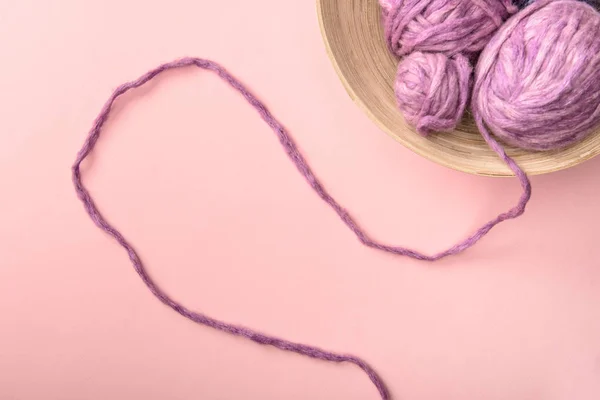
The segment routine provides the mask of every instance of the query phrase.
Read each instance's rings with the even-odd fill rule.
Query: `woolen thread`
[[[425,136],[433,132],[449,132],[454,130],[462,118],[471,88],[471,67],[468,59],[474,59],[501,25],[518,8],[509,0],[379,0],[383,11],[386,42],[391,51],[396,55],[404,58],[399,62],[395,85],[395,93],[398,106],[406,121],[420,133]]]
[[[193,66],[216,73],[222,79],[242,95],[271,129],[279,141],[284,151],[308,184],[314,191],[338,216],[363,245],[383,252],[425,261],[434,261],[463,252],[474,245],[499,223],[520,216],[525,210],[531,191],[528,179],[512,160],[504,154],[504,158],[517,175],[522,174],[524,193],[517,205],[488,222],[468,237],[451,247],[435,254],[429,255],[406,247],[389,245],[375,240],[362,228],[351,215],[328,191],[318,178],[281,122],[274,117],[265,105],[241,82],[215,61],[187,57],[158,66],[136,79],[118,86],[103,106],[75,159],[72,169],[72,178],[76,193],[83,204],[85,210],[97,227],[116,240],[118,244],[124,248],[135,270],[152,294],[165,305],[193,322],[236,336],[246,338],[259,344],[272,346],[278,349],[329,362],[354,364],[364,371],[377,389],[382,400],[389,400],[391,396],[382,379],[366,361],[354,355],[329,351],[265,334],[250,328],[218,320],[207,315],[190,309],[172,298],[153,280],[133,246],[102,214],[82,180],[81,165],[93,151],[109,118],[113,106],[120,97],[131,90],[142,86],[165,71]]]
[[[537,0],[509,20],[498,32],[482,53],[477,64],[472,106],[482,131],[487,127],[505,143],[524,149],[535,150],[553,150],[565,147],[582,140],[600,125],[600,14],[588,4],[573,0]]]
[[[426,136],[433,132],[449,132],[453,130],[461,119],[470,96],[471,78],[472,69],[469,60],[460,53],[449,58],[441,53],[428,53],[414,52],[403,58],[399,64],[395,84],[395,92],[398,106],[408,123],[415,127],[421,135]]]

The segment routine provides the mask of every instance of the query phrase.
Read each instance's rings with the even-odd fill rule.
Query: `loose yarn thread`
[[[242,83],[216,62],[204,59],[187,57],[158,66],[135,80],[120,85],[107,100],[87,136],[72,166],[72,178],[76,193],[94,224],[112,237],[125,249],[136,271],[154,296],[167,306],[193,322],[237,336],[241,336],[260,344],[272,346],[285,351],[292,352],[316,359],[339,363],[345,362],[354,364],[365,372],[377,389],[382,400],[390,400],[390,395],[382,379],[368,363],[353,355],[337,353],[271,336],[242,326],[226,323],[187,308],[167,295],[152,279],[134,248],[122,234],[102,216],[89,192],[82,181],[81,164],[93,150],[109,117],[113,105],[118,98],[130,90],[141,86],[165,71],[191,66],[214,72],[242,95],[274,132],[288,156],[308,183],[321,199],[329,205],[363,245],[386,252],[425,261],[434,261],[463,252],[475,244],[495,226],[503,221],[521,216],[532,193],[528,178],[516,164],[489,135],[486,139],[491,146],[496,146],[498,153],[519,178],[524,190],[518,204],[487,223],[470,236],[448,249],[433,255],[428,255],[405,247],[385,245],[370,238],[351,216],[328,192],[314,173],[291,137],[281,123],[274,117],[263,103],[245,87]]]

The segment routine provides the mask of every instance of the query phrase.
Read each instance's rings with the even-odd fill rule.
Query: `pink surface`
[[[113,88],[162,62],[185,55],[214,58],[250,85],[288,127],[325,184],[378,239],[434,251],[452,243],[515,202],[520,190],[516,181],[474,177],[445,169],[418,157],[379,131],[346,95],[325,54],[312,1],[197,1],[18,1],[0,1],[0,181],[2,185],[0,233],[0,399],[162,399],[377,399],[376,390],[358,368],[316,362],[227,336],[190,323],[155,300],[136,275],[123,251],[92,225],[72,190],[69,167],[96,114]],[[190,307],[279,336],[365,357],[382,374],[396,400],[584,400],[600,398],[600,249],[597,242],[600,158],[568,171],[533,179],[534,197],[524,218],[500,226],[469,253],[432,265],[388,256],[363,247],[302,180],[281,151],[273,135],[238,96],[211,74],[191,70],[171,73],[122,101],[84,175],[103,212],[132,240],[160,284]]]

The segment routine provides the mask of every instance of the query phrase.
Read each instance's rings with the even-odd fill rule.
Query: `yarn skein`
[[[414,52],[405,57],[399,64],[394,88],[398,105],[408,123],[415,127],[421,135],[426,136],[433,132],[450,132],[454,129],[464,113],[470,94],[472,68],[468,59],[460,54],[455,55],[450,58],[440,53],[428,53]]]
[[[391,52],[400,57],[405,56],[399,63],[394,87],[398,107],[409,124],[416,128],[417,132],[425,136],[432,132],[450,132],[454,130],[462,118],[472,83],[469,59],[474,59],[487,43],[495,32],[508,17],[517,10],[510,0],[379,0],[383,13],[386,42]]]
[[[509,16],[517,11],[517,7],[509,0],[383,0],[383,9],[388,9],[385,24],[385,35],[387,44],[392,53],[398,56],[404,56],[414,51],[429,52],[439,52],[450,56],[460,53],[467,55],[477,54],[483,49],[497,30]]]
[[[587,4],[572,0],[538,0],[519,12],[501,28],[482,53],[477,64],[472,106],[480,131],[485,135],[487,126],[502,142],[521,148],[532,150],[553,150],[562,148],[585,139],[600,123],[600,14]]]
[[[99,211],[90,193],[82,182],[81,165],[93,150],[110,115],[113,105],[118,98],[132,89],[140,87],[165,71],[192,66],[215,73],[243,96],[273,131],[279,140],[285,152],[307,182],[321,199],[332,208],[363,245],[386,252],[425,261],[434,261],[463,252],[475,244],[500,222],[520,216],[525,211],[525,207],[530,195],[530,188],[528,179],[523,173],[524,193],[519,203],[509,211],[501,214],[483,226],[469,237],[448,249],[433,255],[428,255],[408,248],[383,244],[373,240],[356,222],[347,210],[340,205],[329,193],[314,173],[283,125],[274,117],[263,103],[245,87],[242,83],[216,62],[204,59],[187,57],[158,66],[135,80],[120,85],[109,98],[102,108],[77,155],[72,168],[72,178],[75,190],[86,211],[96,226],[116,240],[126,250],[135,270],[152,293],[156,297],[164,304],[193,322],[225,332],[229,334],[246,338],[260,344],[272,346],[285,351],[292,352],[316,359],[338,363],[346,362],[356,365],[365,372],[377,389],[382,400],[390,400],[390,395],[382,379],[368,363],[356,356],[327,351],[316,347],[290,341],[261,333],[245,327],[224,322],[198,312],[189,309],[166,294],[151,277],[134,248],[129,242]],[[514,162],[504,154],[504,158],[518,174],[519,170]]]

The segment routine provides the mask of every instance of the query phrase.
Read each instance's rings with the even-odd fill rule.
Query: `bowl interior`
[[[405,146],[422,156],[442,165],[468,173],[489,176],[513,176],[512,172],[485,143],[468,112],[458,128],[452,133],[433,134],[426,138],[422,137],[406,123],[396,106],[393,85],[398,61],[388,50],[384,40],[381,11],[377,0],[317,0],[318,15],[327,51],[342,82],[349,94],[378,126]],[[533,152],[505,146],[508,154],[530,175],[547,173],[571,167],[595,156],[600,152],[600,135],[592,134],[583,141],[565,149],[555,151]]]

